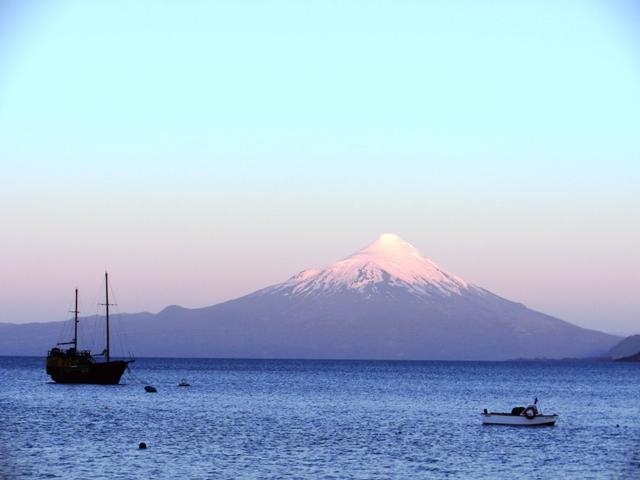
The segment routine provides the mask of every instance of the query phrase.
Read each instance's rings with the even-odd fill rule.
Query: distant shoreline
[[[385,362],[412,363],[423,362],[452,363],[457,362],[492,363],[598,363],[640,363],[640,351],[639,353],[629,356],[616,359],[609,357],[565,358],[560,359],[546,358],[520,358],[501,360],[426,360],[396,359],[336,359],[318,358],[314,359],[306,358],[247,358],[225,357],[136,357],[137,360],[211,360],[234,361],[262,361],[327,362]],[[0,358],[15,358],[46,359],[46,355],[0,355]]]

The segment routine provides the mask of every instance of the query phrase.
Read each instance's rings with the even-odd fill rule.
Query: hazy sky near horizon
[[[167,306],[202,307],[229,300],[284,280],[306,268],[319,268],[345,257],[386,233],[396,233],[443,268],[494,293],[579,325],[619,334],[640,333],[640,6],[634,1],[366,1],[188,2],[168,1],[0,1],[0,322],[63,321],[75,287],[91,302],[107,266],[122,312],[158,311]]]

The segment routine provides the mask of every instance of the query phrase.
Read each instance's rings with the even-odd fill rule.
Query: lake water
[[[351,478],[358,479],[413,478],[597,479],[640,478],[640,364],[598,363],[403,362],[224,360],[202,359],[139,359],[131,368],[135,375],[159,391],[150,394],[126,372],[120,386],[54,385],[45,373],[45,358],[0,357],[0,479],[169,479]],[[557,413],[561,416],[555,427],[523,428],[480,425],[481,409],[499,411],[530,403],[538,396],[546,413]],[[184,377],[192,387],[177,387]],[[139,442],[146,442],[147,450],[138,449]]]

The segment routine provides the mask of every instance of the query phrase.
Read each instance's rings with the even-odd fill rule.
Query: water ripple
[[[140,359],[134,366],[136,374],[158,388],[158,394],[149,394],[126,376],[121,386],[65,385],[51,384],[44,372],[44,359],[0,357],[0,379],[4,387],[0,393],[0,477],[8,479],[52,478],[113,479],[184,478],[188,479],[405,478],[640,478],[640,431],[635,400],[640,384],[639,365],[603,363],[583,364],[452,362],[381,362],[197,360]],[[531,400],[540,396],[547,411],[559,412],[562,418],[554,428],[523,429],[481,425],[478,413],[484,408],[504,410]],[[183,377],[193,385],[185,389],[176,386]],[[141,441],[149,445],[145,451],[137,448]]]

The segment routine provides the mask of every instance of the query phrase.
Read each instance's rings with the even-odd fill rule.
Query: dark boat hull
[[[56,383],[73,384],[96,384],[113,385],[118,384],[122,376],[130,361],[117,360],[119,361],[99,362],[82,365],[58,366],[47,366],[47,372]]]

